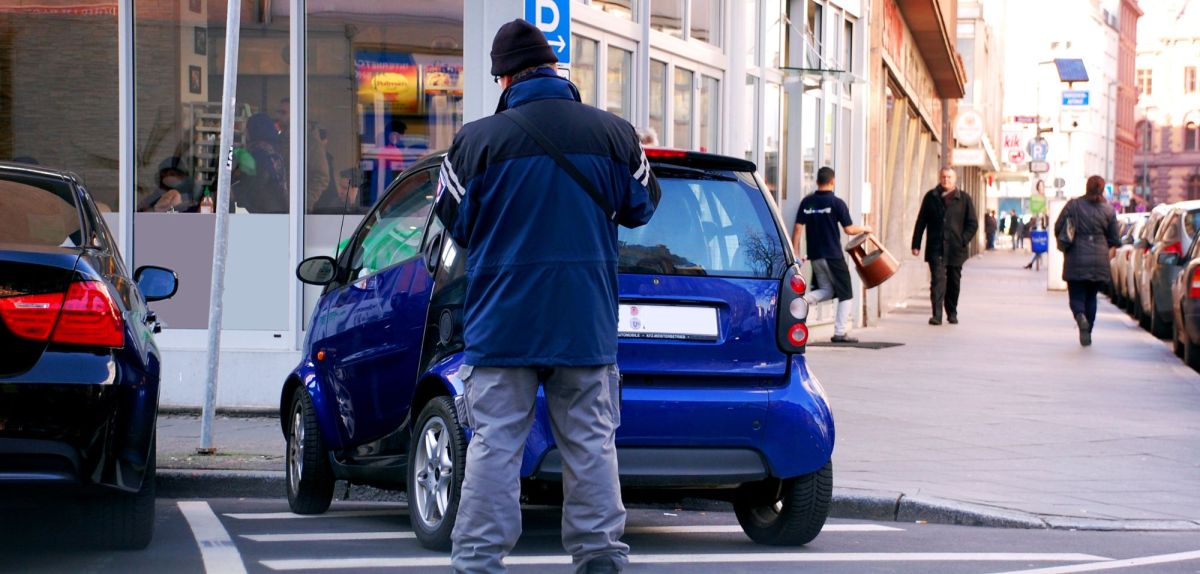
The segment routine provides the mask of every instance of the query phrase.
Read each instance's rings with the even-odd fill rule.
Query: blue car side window
[[[411,258],[418,254],[428,214],[433,206],[434,179],[430,170],[423,170],[401,182],[368,217],[353,248],[348,279],[351,282]]]

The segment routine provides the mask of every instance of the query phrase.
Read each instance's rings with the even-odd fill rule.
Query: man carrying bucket
[[[852,301],[853,293],[849,270],[842,247],[840,234],[855,235],[872,232],[870,227],[853,225],[847,204],[834,194],[835,171],[828,167],[821,167],[817,173],[817,191],[802,199],[796,218],[793,235],[793,244],[796,254],[801,253],[800,240],[804,236],[807,249],[807,259],[811,261],[813,270],[813,287],[804,298],[811,305],[837,297],[838,303],[835,324],[835,333],[831,340],[835,343],[858,343],[857,339],[847,335],[847,327],[853,307]]]

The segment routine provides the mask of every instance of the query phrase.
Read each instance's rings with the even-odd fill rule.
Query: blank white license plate
[[[621,304],[619,308],[619,319],[618,330],[619,336],[627,338],[714,341],[718,339],[718,328],[717,309],[710,307],[662,305]]]

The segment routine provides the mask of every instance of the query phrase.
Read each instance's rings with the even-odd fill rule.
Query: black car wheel
[[[747,536],[759,544],[779,546],[794,546],[803,545],[813,540],[820,532],[828,516],[832,493],[832,465],[828,462],[824,467],[813,473],[784,481],[777,500],[764,502],[750,498],[735,500],[734,507],[737,518]]]
[[[1183,350],[1183,359],[1186,364],[1194,369],[1200,370],[1200,346],[1196,345],[1185,332],[1182,334],[1183,338],[1182,342]]]
[[[1173,324],[1172,332],[1172,345],[1174,354],[1178,357],[1183,358],[1184,356],[1184,350],[1183,337],[1186,336],[1181,330],[1179,322],[1175,321]]]
[[[140,489],[135,493],[115,493],[91,500],[88,509],[91,515],[87,521],[89,527],[93,529],[98,544],[103,548],[115,550],[140,550],[146,548],[152,540],[155,520],[156,456],[155,444],[152,440],[146,468]]]
[[[1163,339],[1167,338],[1170,334],[1170,324],[1162,319],[1161,315],[1158,310],[1157,306],[1152,303],[1149,321],[1150,322],[1149,329],[1152,335],[1158,338]]]
[[[415,426],[410,445],[407,488],[411,525],[419,543],[427,549],[445,551],[451,548],[451,536],[460,499],[468,442],[463,428],[458,422],[453,401],[447,397],[436,397],[423,408]]]
[[[298,514],[319,514],[325,512],[331,504],[336,481],[328,458],[328,453],[322,438],[310,397],[304,389],[299,389],[294,393],[289,411],[286,456],[286,480],[289,505],[292,511]]]

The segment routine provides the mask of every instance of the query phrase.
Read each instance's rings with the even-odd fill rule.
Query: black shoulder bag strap
[[[607,199],[595,186],[562,152],[557,146],[552,143],[537,126],[516,108],[503,111],[503,115],[511,120],[524,130],[560,166],[591,198],[603,211],[610,220],[616,221],[618,215]]]

